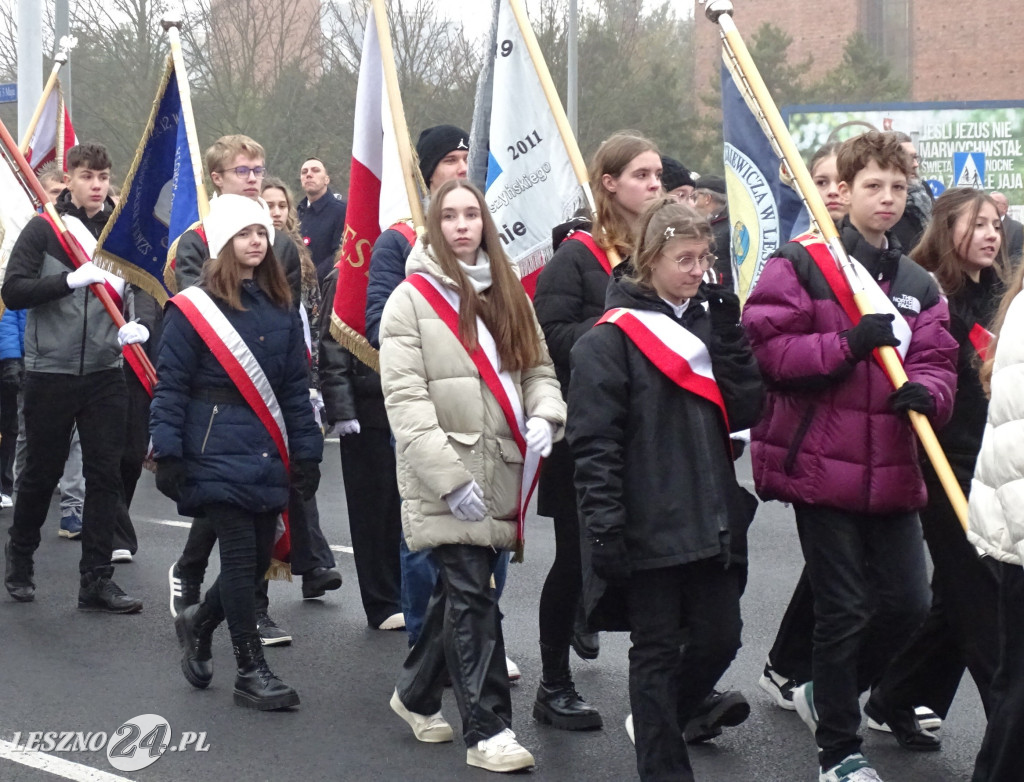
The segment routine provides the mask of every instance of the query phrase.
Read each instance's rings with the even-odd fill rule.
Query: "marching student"
[[[639,775],[642,780],[693,780],[683,732],[740,648],[740,597],[745,581],[746,532],[757,501],[736,482],[729,433],[756,422],[764,393],[758,368],[739,322],[739,299],[724,287],[700,285],[705,272],[713,266],[711,226],[693,208],[666,197],[648,206],[637,227],[638,239],[630,273],[610,285],[605,315],[572,347],[567,432],[575,462],[575,479],[590,567],[603,584],[586,595],[586,612],[609,628],[631,630],[629,690]],[[689,632],[681,651],[683,629]]]
[[[570,353],[576,341],[593,327],[605,310],[605,297],[612,271],[607,251],[613,249],[623,258],[630,256],[640,217],[646,206],[661,195],[662,160],[654,143],[635,132],[625,131],[612,135],[601,144],[591,161],[589,173],[596,209],[593,221],[578,217],[553,229],[554,255],[540,273],[533,303],[547,342],[564,397],[568,398],[570,375]],[[533,711],[536,720],[564,730],[602,727],[601,715],[576,692],[569,663],[570,644],[583,659],[595,659],[599,652],[599,634],[576,624],[583,586],[580,544],[580,525],[573,479],[573,458],[567,441],[555,444],[550,457],[542,465],[538,496],[538,514],[552,517],[555,531],[555,556],[542,589],[539,606],[539,636],[543,671]]]
[[[159,378],[151,410],[151,428],[159,489],[178,504],[179,513],[206,519],[219,541],[221,572],[200,603],[183,608],[174,620],[182,652],[181,667],[186,678],[194,687],[205,688],[212,678],[211,636],[226,617],[238,668],[234,691],[235,704],[266,711],[298,705],[298,693],[275,677],[265,662],[257,626],[255,594],[270,565],[279,514],[288,506],[290,486],[308,500],[319,485],[322,438],[309,403],[307,358],[300,319],[292,305],[290,288],[270,246],[271,221],[265,208],[253,199],[225,194],[213,201],[204,228],[212,259],[204,267],[199,283],[172,298],[165,318],[157,371]]]
[[[954,397],[957,343],[948,332],[948,308],[930,275],[904,255],[890,231],[903,212],[911,166],[899,143],[889,135],[871,131],[842,144],[837,157],[840,193],[849,202],[849,212],[838,227],[846,251],[864,266],[860,276],[878,313],[860,317],[834,259],[819,238],[810,234],[786,244],[768,261],[744,308],[743,321],[769,389],[765,416],[752,430],[752,466],[759,497],[793,503],[814,603],[812,679],[792,693],[796,710],[816,733],[821,782],[865,782],[880,779],[861,751],[859,694],[879,677],[888,662],[923,620],[929,601],[921,528],[916,511],[926,504],[926,492],[908,412],[919,412],[940,427],[950,416]],[[910,381],[896,392],[872,352],[879,346],[898,347]]]
[[[10,538],[5,548],[5,586],[15,601],[33,601],[35,592],[33,557],[52,497],[67,458],[72,428],[78,426],[83,452],[83,466],[86,482],[78,606],[81,610],[132,613],[142,610],[142,601],[126,595],[112,579],[111,561],[115,520],[123,502],[120,463],[124,441],[126,397],[120,344],[145,341],[149,335],[130,322],[118,330],[89,285],[108,285],[121,295],[124,281],[99,269],[90,261],[76,268],[64,241],[46,215],[32,218],[13,247],[2,289],[3,300],[9,308],[26,310],[25,375],[23,389],[26,448],[25,465],[19,477]],[[75,240],[90,254],[113,209],[108,194],[111,160],[101,144],[87,143],[69,149],[67,188],[60,196],[55,207]]]
[[[522,522],[539,459],[562,434],[566,409],[534,313],[505,253],[481,192],[463,179],[444,183],[432,197],[425,240],[416,244],[406,264],[408,280],[397,287],[386,305],[381,323],[381,377],[388,417],[395,439],[404,536],[410,550],[428,549],[439,573],[419,638],[404,663],[390,707],[410,725],[419,741],[450,742],[453,730],[440,713],[445,669],[450,676],[462,720],[468,764],[503,773],[534,766],[533,756],[517,742],[511,728],[511,703],[497,595],[490,582],[497,559],[510,549],[522,550]]]
[[[992,569],[979,560],[975,547],[969,542],[931,463],[921,460],[929,500],[919,515],[933,565],[931,612],[909,642],[890,663],[864,707],[872,728],[886,724],[902,747],[913,750],[939,750],[940,738],[921,728],[914,715],[914,705],[923,703],[945,720],[966,666],[970,670],[987,715],[991,716],[991,690],[998,660],[998,584]],[[1002,223],[995,203],[984,191],[966,188],[947,189],[935,202],[932,217],[920,242],[909,255],[935,276],[949,302],[951,333],[959,344],[957,385],[952,418],[936,435],[965,494],[969,496],[978,453],[982,445],[988,402],[978,374],[1003,289],[1002,275],[1009,263],[1002,240]]]
[[[971,487],[968,540],[990,558],[998,575],[998,664],[989,694],[988,725],[972,778],[973,782],[1016,782],[1020,777],[1020,740],[1024,732],[1024,575],[1022,570],[1021,541],[1024,537],[1024,506],[1019,499],[1024,476],[1019,449],[1024,437],[1024,339],[1024,266],[1018,264],[991,327],[995,334],[980,372],[981,381],[991,399],[981,447]]]

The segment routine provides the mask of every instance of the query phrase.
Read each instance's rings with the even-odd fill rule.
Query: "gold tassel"
[[[167,292],[155,279],[152,274],[101,249],[95,253],[93,260],[95,265],[123,279],[127,282],[143,290],[157,300],[161,307],[165,305],[168,299]]]
[[[522,539],[517,539],[515,546],[513,555],[511,559],[511,563],[520,563],[524,562],[524,553],[525,541]]]
[[[373,348],[365,337],[346,324],[332,310],[331,317],[330,332],[339,344],[348,350],[359,360],[374,371],[379,373],[379,352]]]
[[[292,581],[292,573],[290,563],[282,562],[273,558],[265,576],[266,581],[273,580]]]

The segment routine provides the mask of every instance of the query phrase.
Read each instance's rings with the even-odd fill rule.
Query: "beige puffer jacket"
[[[1024,292],[1016,296],[1007,312],[996,349],[987,422],[970,492],[968,539],[985,554],[1003,562],[1020,565],[1024,562],[1024,339]]]
[[[515,548],[517,500],[524,463],[498,402],[483,381],[463,346],[417,290],[402,282],[387,301],[381,320],[380,371],[389,421],[396,440],[397,472],[405,539],[411,551],[454,543],[509,549]],[[540,416],[553,424],[556,441],[563,437],[566,409],[539,325],[536,327],[544,348],[544,362],[530,370],[512,374],[526,417]],[[453,517],[444,496],[473,479],[483,488],[488,514],[481,522],[464,522]],[[457,287],[419,241],[407,260],[406,274],[425,272],[449,288]]]

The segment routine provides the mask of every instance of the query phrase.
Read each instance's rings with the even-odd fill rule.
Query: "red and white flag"
[[[61,170],[66,171],[66,152],[78,143],[71,119],[65,105],[59,79],[47,99],[34,132],[30,140],[26,158],[35,172],[51,161],[57,160]]]
[[[339,274],[332,314],[332,334],[362,360],[372,359],[375,352],[365,338],[365,310],[369,263],[373,244],[382,232],[397,221],[410,219],[411,211],[404,183],[392,116],[385,85],[382,56],[372,7],[367,19],[357,87],[350,181],[345,226],[338,264]]]

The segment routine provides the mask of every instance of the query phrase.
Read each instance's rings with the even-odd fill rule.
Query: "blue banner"
[[[98,262],[151,294],[163,304],[171,293],[165,286],[163,275],[169,244],[199,219],[196,185],[181,107],[181,101],[172,61],[168,57],[168,64],[156,96],[153,109],[131,169],[126,178],[120,201],[100,238],[96,256]]]
[[[796,190],[783,183],[780,173],[780,162],[761,126],[748,105],[728,68],[723,62],[721,74],[725,175],[731,225],[732,256],[737,267],[739,295],[744,299],[755,283],[767,259],[783,244],[808,229],[809,220],[801,199]]]

